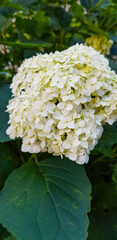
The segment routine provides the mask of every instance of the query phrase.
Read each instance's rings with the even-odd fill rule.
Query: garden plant
[[[111,0],[49,0],[0,0],[0,240],[117,240],[117,113],[117,0]]]

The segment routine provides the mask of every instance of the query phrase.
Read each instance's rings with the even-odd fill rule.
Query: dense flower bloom
[[[47,151],[56,155],[65,156],[74,161],[80,164],[87,163],[90,150],[92,150],[97,143],[103,132],[103,124],[107,122],[111,124],[117,119],[117,112],[116,108],[117,104],[117,77],[108,65],[108,60],[102,55],[91,47],[89,47],[77,44],[64,51],[41,55],[41,54],[25,60],[19,69],[11,85],[13,97],[9,102],[8,109],[10,116],[9,123],[10,125],[7,132],[11,139],[18,137],[22,138],[22,151],[26,152],[35,153],[43,152]]]
[[[105,55],[109,55],[110,53],[110,49],[113,43],[113,41],[111,40],[107,40],[109,39],[104,36],[96,35],[92,35],[92,36],[86,39],[85,44],[85,45],[90,46],[91,46],[96,50]]]

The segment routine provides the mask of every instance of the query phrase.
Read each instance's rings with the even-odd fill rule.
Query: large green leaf
[[[8,121],[9,117],[7,112],[4,111],[6,111],[6,107],[8,103],[8,101],[11,97],[11,92],[9,86],[9,84],[0,84],[0,142],[10,141],[9,140],[11,139],[7,136],[9,135],[6,135],[6,130],[8,126]]]
[[[87,236],[88,219],[87,214],[89,210],[90,193],[91,189],[89,181],[85,173],[83,166],[80,166],[73,162],[65,158],[61,160],[60,156],[43,160],[38,164],[30,162],[27,163],[20,168],[14,171],[7,180],[6,184],[1,193],[0,198],[0,222],[19,240],[86,240]]]

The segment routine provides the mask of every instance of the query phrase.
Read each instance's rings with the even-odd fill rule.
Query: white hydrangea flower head
[[[87,38],[85,42],[85,45],[90,46],[92,46],[95,50],[100,52],[101,53],[105,55],[109,55],[110,53],[110,48],[112,47],[113,41],[104,36],[102,36],[94,34],[95,35],[91,35],[93,36]]]
[[[25,60],[19,69],[17,74],[13,79],[11,86],[13,97],[9,102],[7,111],[9,112],[9,125],[7,132],[11,139],[18,137],[22,138],[22,151],[31,153],[48,152],[56,156],[60,155],[61,157],[65,156],[79,164],[88,163],[89,153],[97,143],[103,132],[103,125],[107,122],[111,125],[117,118],[117,77],[114,71],[111,71],[107,59],[93,48],[77,44],[64,51],[41,55],[41,54]]]

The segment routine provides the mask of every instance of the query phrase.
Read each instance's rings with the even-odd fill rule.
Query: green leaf
[[[50,20],[46,15],[45,17],[45,12],[43,11],[37,11],[33,18],[33,23],[36,24],[36,35],[40,37],[41,36],[45,33],[47,34]]]
[[[74,5],[73,3],[69,9],[69,12],[72,13],[73,16],[78,19],[81,18],[81,20],[84,16],[84,10],[82,6],[77,3],[74,3]]]
[[[102,8],[106,8],[107,6],[111,6],[112,5],[111,0],[91,0],[93,1],[89,0],[82,0],[80,1],[82,5],[82,6],[86,8],[87,10],[92,9],[90,10],[94,11],[99,8],[101,7]]]
[[[11,235],[10,236],[4,239],[5,240],[18,240],[16,238]]]
[[[117,54],[117,44],[113,44],[111,48],[110,56],[111,55],[112,56],[116,56]],[[115,61],[116,66],[116,70],[115,70],[117,73],[117,63]],[[115,60],[116,60],[116,59],[115,58]]]
[[[0,240],[5,239],[9,236],[9,234],[7,230],[0,224]]]
[[[24,0],[26,1],[22,0],[11,0],[11,3],[16,4],[20,4],[21,5],[25,8],[29,7],[33,4],[39,0]],[[42,0],[38,1],[41,2],[41,1]]]
[[[28,19],[30,18],[25,19],[20,17],[17,17],[16,22],[16,28],[21,32],[29,34],[31,36],[35,36],[35,29],[36,31],[37,26],[37,22],[35,21],[33,20],[35,19]],[[21,42],[27,43],[25,41],[21,40]],[[35,27],[36,24],[36,28]]]
[[[45,33],[46,35],[48,31],[49,23],[50,19],[46,16],[45,17],[45,12],[43,11],[36,11],[36,12],[32,18],[32,19],[27,18],[27,19],[19,17],[17,17],[16,22],[16,29],[17,27],[20,32],[28,33],[30,36],[34,36],[34,38],[36,34],[40,40],[40,37]],[[36,25],[36,29],[35,27]]]
[[[2,15],[0,13],[0,30],[2,30],[5,22],[6,20],[6,18]]]
[[[6,6],[13,11],[15,10],[13,9],[18,10],[24,10],[24,8],[19,4],[14,4],[16,3],[13,4],[11,3],[7,3]]]
[[[102,153],[106,156],[110,157],[110,158],[114,157],[114,154],[112,150],[112,146],[117,143],[117,123],[116,121],[113,125],[108,125],[107,123],[104,127],[104,131],[102,136],[95,148],[95,150],[97,150]]]
[[[11,92],[9,86],[9,84],[0,84],[0,142],[10,141],[9,140],[11,139],[7,136],[9,135],[6,135],[6,130],[8,126],[8,122],[9,116],[7,112],[4,111],[6,111],[6,107],[8,103],[8,101],[11,97]]]
[[[11,148],[4,144],[0,144],[0,185],[3,184],[3,183],[10,173],[17,167],[19,163],[18,162],[15,158],[14,154],[12,152]]]
[[[3,42],[5,41],[0,41],[0,45],[1,44],[8,46],[14,46],[24,48],[38,48],[47,47],[51,47],[52,44],[51,43],[47,43],[42,41],[39,42],[41,43],[34,43],[30,42],[32,43],[28,43],[14,42],[5,42],[7,41]]]
[[[31,49],[28,49],[24,50],[24,58],[29,58],[36,55],[37,53],[37,51]]]
[[[108,33],[99,27],[97,23],[94,24],[91,20],[87,19],[86,23],[87,21],[87,26],[85,27],[87,31],[88,30],[90,32],[97,34],[98,34],[108,37]]]
[[[99,183],[93,186],[92,197],[92,203],[93,207],[95,207],[97,209],[101,208],[105,209],[114,208],[112,207],[117,207],[117,192],[115,190],[115,186],[113,182],[109,183],[103,182],[105,181],[100,181]]]
[[[117,1],[116,0],[112,0],[113,3],[117,4]]]
[[[8,17],[12,15],[15,11],[12,7],[1,7],[0,10],[0,14],[7,18]]]
[[[9,0],[0,0],[0,7],[5,5],[9,3]]]
[[[117,238],[117,208],[113,208],[112,210],[107,211],[103,211],[99,210],[97,211],[91,212],[89,216],[90,220],[89,233],[88,240],[116,240]]]
[[[52,6],[48,8],[48,16],[51,17],[51,23],[56,31],[57,29],[58,31],[57,27],[58,29],[61,25],[62,28],[65,28],[69,26],[71,22],[72,18],[71,14],[65,11],[64,8],[53,6]]]
[[[114,172],[112,177],[114,182],[115,182],[115,187],[117,191],[117,162],[114,166]]]
[[[6,181],[6,184],[1,193],[0,198],[0,222],[19,240],[73,240],[77,239],[82,240],[86,240],[87,236],[88,219],[87,214],[89,210],[90,193],[91,189],[89,181],[85,173],[83,166],[80,166],[73,162],[65,158],[61,160],[61,157],[54,157],[43,160],[38,164],[29,162],[13,172]]]
[[[117,42],[117,36],[116,36],[111,33],[109,35],[111,36],[109,38],[115,42],[116,44]]]
[[[80,1],[82,6],[88,10],[89,8],[90,10],[91,5],[91,1],[89,0],[82,0]]]
[[[117,63],[116,62],[112,60],[108,57],[109,63],[109,67],[110,65],[111,69],[115,71],[117,75]]]

